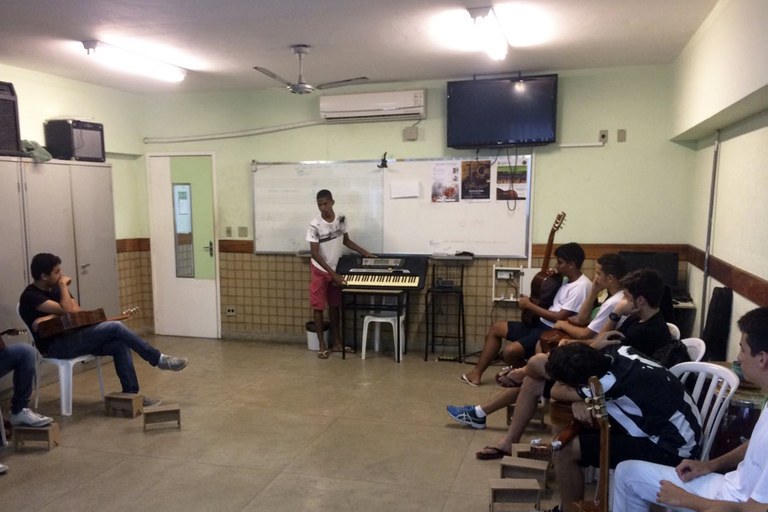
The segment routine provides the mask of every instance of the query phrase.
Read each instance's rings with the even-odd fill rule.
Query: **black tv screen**
[[[630,251],[620,251],[619,254],[624,258],[627,272],[645,268],[653,268],[660,272],[666,286],[667,284],[673,292],[678,286],[678,267],[679,257],[677,252],[652,252]]]
[[[522,77],[497,79],[457,81],[447,83],[447,147],[459,149],[542,145],[556,142],[557,85],[558,74]]]

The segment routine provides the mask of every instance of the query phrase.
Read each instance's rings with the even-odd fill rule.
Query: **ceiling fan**
[[[368,77],[360,77],[337,81],[321,84],[315,87],[305,82],[303,75],[303,56],[309,53],[310,45],[304,44],[296,44],[291,46],[292,51],[297,55],[299,63],[299,73],[297,82],[293,83],[279,76],[268,69],[254,65],[254,69],[279,82],[286,86],[287,90],[295,94],[308,94],[312,92],[316,89],[320,90],[352,85],[369,81]]]

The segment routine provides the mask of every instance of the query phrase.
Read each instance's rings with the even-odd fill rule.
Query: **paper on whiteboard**
[[[390,197],[393,199],[402,198],[419,197],[420,188],[418,180],[397,180],[390,183]]]

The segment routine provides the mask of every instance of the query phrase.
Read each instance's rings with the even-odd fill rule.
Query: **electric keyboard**
[[[349,254],[341,257],[336,270],[345,280],[347,288],[407,290],[420,290],[424,287],[428,261],[428,256],[380,256],[369,258]]]

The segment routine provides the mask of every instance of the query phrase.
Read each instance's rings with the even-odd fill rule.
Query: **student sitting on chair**
[[[607,330],[616,323],[611,320],[605,322],[600,335],[593,339],[580,341],[600,350],[610,345],[620,344],[637,349],[652,350],[671,342],[669,331],[660,315],[657,298],[663,293],[663,280],[659,273],[651,269],[642,269],[628,274],[619,281],[623,291],[617,294],[622,297],[607,317],[614,318],[620,317],[624,318],[617,331]],[[535,413],[539,396],[549,397],[549,391],[552,384],[545,368],[549,355],[541,353],[531,358],[525,367],[518,369],[512,369],[498,378],[500,385],[513,386],[520,386],[516,400],[515,411],[506,434],[497,444],[486,447],[475,455],[481,459],[499,458],[510,451],[512,444],[517,443]],[[467,411],[467,415],[479,416],[479,410]],[[567,341],[560,342],[566,345]]]
[[[10,416],[9,421],[12,426],[19,426],[42,427],[52,423],[53,419],[36,413],[28,408],[33,386],[36,367],[36,356],[35,349],[30,345],[23,343],[19,343],[6,346],[1,336],[0,339],[0,378],[13,371],[13,394],[11,400]],[[8,468],[0,462],[0,473],[6,472]],[[0,428],[5,428],[1,424]]]
[[[135,352],[144,360],[162,370],[180,371],[186,367],[187,359],[165,355],[132,332],[120,322],[110,321],[66,331],[50,337],[41,338],[38,333],[38,327],[41,322],[57,316],[80,311],[79,304],[69,291],[70,278],[62,274],[61,259],[53,254],[41,253],[33,257],[30,268],[34,282],[26,287],[20,297],[19,308],[20,315],[32,332],[37,349],[46,357],[68,359],[88,354],[113,357],[115,369],[124,393],[139,393],[138,379],[135,372],[131,351]],[[161,401],[144,396],[144,406],[158,405]]]
[[[511,365],[518,364],[534,355],[542,332],[552,328],[556,321],[569,318],[578,312],[589,293],[591,281],[581,273],[581,267],[586,255],[580,245],[572,242],[559,246],[554,253],[557,259],[556,269],[565,279],[555,295],[552,305],[547,309],[538,306],[527,297],[521,297],[517,306],[540,317],[535,325],[528,326],[518,321],[497,321],[490,326],[478,362],[471,371],[460,376],[459,380],[471,386],[479,386],[484,372],[498,356],[504,340],[510,341],[503,348],[502,357],[506,363]]]
[[[613,507],[613,512],[626,512],[647,511],[653,502],[679,509],[723,511],[765,511],[768,506],[768,466],[764,452],[768,446],[768,416],[764,407],[750,438],[737,448],[714,459],[703,461],[685,459],[675,467],[634,460],[623,462],[616,468]],[[739,319],[738,325],[742,333],[739,345],[738,360],[746,380],[758,385],[764,393],[768,391],[768,307],[751,310]]]
[[[614,253],[607,253],[597,259],[594,276],[589,295],[582,305],[578,314],[565,320],[558,320],[553,327],[566,333],[569,337],[579,339],[592,339],[603,330],[608,321],[608,317],[624,295],[619,281],[626,273],[626,267],[623,257]],[[521,388],[509,381],[508,386],[486,403],[475,406],[447,406],[448,414],[457,422],[476,429],[484,429],[486,425],[486,416],[516,402]],[[517,443],[529,420],[522,421],[522,413],[518,418],[521,424],[511,433],[512,443]],[[590,320],[592,310],[598,296],[604,289],[610,295],[601,305],[594,317]]]
[[[700,419],[695,404],[680,380],[667,369],[630,347],[622,346],[599,350],[580,343],[572,343],[554,349],[546,365],[546,371],[556,382],[552,390],[552,398],[561,401],[570,402],[574,420],[585,423],[592,422],[592,413],[583,400],[591,395],[587,382],[593,375],[599,378],[604,393],[605,407],[610,423],[609,464],[612,469],[622,460],[639,459],[673,466],[684,459],[696,457],[700,451],[701,431]],[[582,467],[600,465],[600,432],[595,429],[581,429],[577,436],[553,455],[555,474],[561,496],[561,510],[566,510],[569,503],[584,500],[584,475]]]

